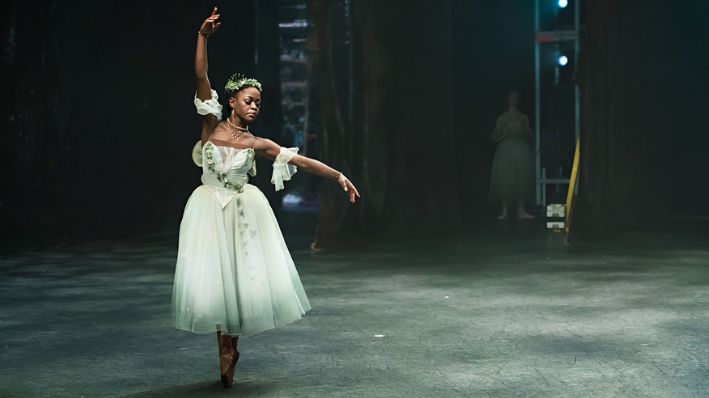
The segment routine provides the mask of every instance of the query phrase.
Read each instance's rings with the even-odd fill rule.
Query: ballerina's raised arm
[[[221,114],[221,107],[216,98],[216,93],[211,87],[208,75],[207,38],[221,26],[217,7],[214,7],[211,15],[205,19],[197,33],[196,53],[195,54],[196,100],[199,99],[203,108],[201,111],[198,104],[198,111],[203,117],[203,121],[201,135],[202,144],[204,144],[220,121],[216,114]]]

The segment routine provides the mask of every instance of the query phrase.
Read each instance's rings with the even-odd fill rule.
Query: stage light
[[[568,5],[568,0],[558,0],[558,6],[561,8],[566,8]]]
[[[562,66],[562,67],[567,65],[568,63],[568,58],[564,55],[560,55],[557,60],[558,65]]]

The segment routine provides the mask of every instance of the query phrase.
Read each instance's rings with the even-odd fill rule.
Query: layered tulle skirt
[[[186,206],[180,228],[179,245],[172,297],[172,310],[176,328],[195,333],[210,333],[218,330],[231,335],[246,335],[255,334],[300,319],[311,307],[274,215],[265,196],[255,186],[246,184],[240,193],[221,188],[203,185],[197,188],[190,197]]]
[[[504,202],[514,205],[519,200],[530,200],[533,198],[534,182],[534,165],[532,157],[532,151],[529,144],[522,138],[513,137],[501,141],[497,146],[493,161],[490,177],[490,188],[489,195],[491,201]]]

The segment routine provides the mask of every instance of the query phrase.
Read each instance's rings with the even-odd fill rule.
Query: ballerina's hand
[[[207,36],[213,33],[220,27],[221,23],[222,22],[218,21],[220,14],[217,13],[217,7],[214,7],[211,15],[204,21],[199,30],[201,34]]]
[[[343,189],[348,193],[350,203],[355,203],[358,198],[360,198],[360,195],[355,186],[341,173],[338,178],[338,182]]]

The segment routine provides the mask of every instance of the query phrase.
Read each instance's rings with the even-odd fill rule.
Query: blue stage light
[[[566,8],[568,5],[568,0],[558,0],[558,6],[561,8]]]
[[[568,57],[567,57],[564,55],[560,55],[557,60],[557,63],[561,66],[566,66],[568,63]]]

